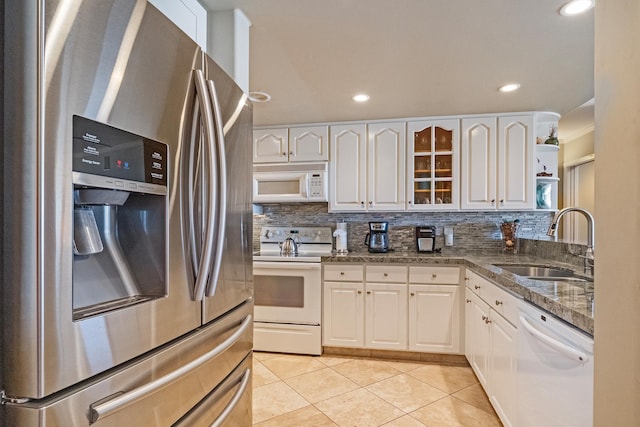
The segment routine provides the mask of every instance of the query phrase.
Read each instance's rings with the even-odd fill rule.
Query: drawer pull
[[[488,321],[488,316],[483,315],[482,318],[482,320],[486,322],[487,319]]]
[[[477,290],[481,288],[481,286],[477,285],[476,285],[473,287]]]
[[[471,279],[469,277],[465,277],[464,279],[465,281],[469,281]]]
[[[345,275],[345,272],[340,272],[340,275],[343,276]]]
[[[466,298],[466,303],[471,303],[472,301],[473,300],[467,299]]]
[[[493,322],[488,318],[485,319],[485,324],[489,324]]]
[[[435,274],[432,274],[432,279],[436,279],[437,278],[437,274],[433,273]]]
[[[385,277],[388,277],[388,273],[383,273],[384,278]]]
[[[411,291],[410,296],[415,296],[415,294],[416,293],[412,292]]]
[[[369,291],[365,292],[369,295],[371,294],[371,291]]]
[[[495,302],[496,306],[499,306],[503,304],[503,302],[499,300],[496,300]]]

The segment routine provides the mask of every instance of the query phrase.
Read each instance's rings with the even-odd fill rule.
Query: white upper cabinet
[[[311,127],[285,128],[257,129],[253,133],[253,163],[308,162],[316,162],[327,161],[329,157],[328,150],[328,126],[313,126]]]
[[[331,138],[330,149],[332,154],[329,164],[329,211],[366,211],[365,203],[366,195],[366,125],[362,124],[344,125],[331,126],[330,130]]]
[[[367,160],[368,158],[367,173],[367,210],[372,211],[392,211],[403,210],[405,206],[405,160],[406,156],[405,145],[405,130],[404,123],[376,123],[368,126]]]
[[[413,121],[407,123],[407,161],[406,165],[407,187],[407,209],[414,211],[454,210],[459,208],[459,161],[458,157],[459,147],[459,119],[447,119],[445,120],[435,120]]]
[[[147,1],[159,10],[173,22],[202,48],[206,53],[207,49],[207,10],[196,0],[149,0]]]
[[[302,162],[325,161],[329,161],[328,127],[326,126],[316,126],[312,127],[289,128],[289,161],[294,162]]]
[[[254,130],[253,135],[253,163],[263,163],[284,162],[288,161],[288,128],[282,128],[280,129],[274,129]]]
[[[329,211],[393,211],[404,210],[404,192],[405,134],[404,123],[376,123],[368,125],[363,124],[331,126],[331,160],[329,170],[330,191],[329,196]]]
[[[497,117],[484,117],[482,118],[470,118],[462,119],[461,132],[461,165],[462,169],[461,192],[461,209],[496,209],[497,193]]]
[[[506,209],[512,210],[519,209],[527,210],[535,207],[535,193],[534,150],[535,142],[533,128],[534,115],[523,115],[519,116],[494,116],[462,119],[461,158],[462,173],[461,192],[461,209],[473,210]]]
[[[498,209],[535,209],[535,190],[534,151],[535,142],[533,116],[528,114],[520,116],[506,116],[498,118]]]

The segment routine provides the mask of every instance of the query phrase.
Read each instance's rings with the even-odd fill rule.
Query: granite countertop
[[[547,311],[591,336],[594,334],[594,312],[593,293],[594,285],[593,278],[582,273],[581,268],[563,262],[531,255],[509,254],[492,251],[485,252],[457,250],[443,250],[443,253],[391,252],[382,254],[363,252],[351,252],[345,255],[337,254],[322,257],[322,262],[333,263],[345,262],[352,263],[384,263],[439,264],[462,265],[496,283],[503,288],[530,303]],[[573,270],[577,274],[588,281],[553,281],[533,280],[518,276],[500,268],[495,264],[532,264],[550,267],[559,267]]]

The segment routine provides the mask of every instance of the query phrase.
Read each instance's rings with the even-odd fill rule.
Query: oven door
[[[254,313],[255,321],[264,322],[299,324],[319,325],[321,318],[321,263],[293,262],[266,262],[254,261],[253,265],[254,281],[254,298],[255,304]]]

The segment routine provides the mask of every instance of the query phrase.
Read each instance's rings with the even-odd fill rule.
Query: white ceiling
[[[554,111],[564,115],[594,98],[594,11],[575,17],[564,17],[557,13],[566,0],[217,0],[199,0],[210,10],[242,9],[252,23],[250,34],[250,91],[267,91],[272,97],[271,102],[254,105],[254,125],[286,124],[535,110]],[[571,132],[578,134],[593,123],[593,104],[582,109],[576,130],[563,120],[560,124],[560,137],[565,140]],[[496,89],[506,82],[520,82],[520,91],[503,95]],[[367,92],[372,98],[367,104],[356,104],[350,98],[357,92]],[[584,125],[584,110],[591,114],[591,123]]]

